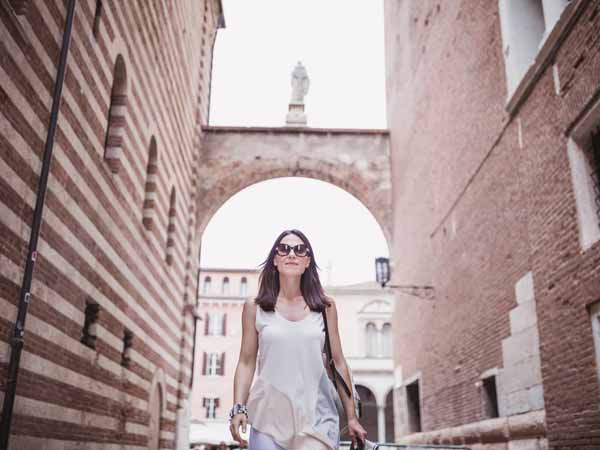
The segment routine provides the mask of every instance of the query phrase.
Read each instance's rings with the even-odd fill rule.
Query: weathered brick
[[[477,423],[482,420],[480,391],[475,386],[480,374],[493,367],[504,368],[497,379],[527,385],[510,366],[537,353],[541,363],[522,368],[525,373],[534,367],[540,379],[527,390],[513,391],[512,404],[499,382],[501,414],[514,414],[545,406],[548,448],[555,450],[600,448],[598,397],[600,393],[587,306],[600,299],[597,288],[600,279],[599,248],[598,242],[582,253],[567,148],[567,135],[598,98],[600,90],[600,44],[597,31],[600,27],[600,3],[596,0],[569,4],[580,8],[548,64],[512,116],[506,109],[507,91],[498,2],[409,2],[385,1],[385,29],[388,121],[392,145],[391,157],[394,186],[394,249],[402,279],[415,284],[432,284],[437,292],[434,305],[403,301],[396,314],[395,360],[407,374],[421,372],[422,418],[424,432]],[[552,65],[556,65],[562,93],[556,94]],[[527,331],[537,325],[539,339]]]

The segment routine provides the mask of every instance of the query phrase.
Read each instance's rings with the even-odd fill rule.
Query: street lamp
[[[435,292],[432,286],[402,285],[389,285],[387,284],[390,280],[391,275],[389,258],[383,257],[379,257],[375,259],[376,280],[383,288],[386,287],[393,289],[398,289],[407,294],[432,301],[435,297]]]
[[[383,287],[389,282],[390,278],[390,271],[389,258],[381,257],[375,258],[376,278],[377,282]]]

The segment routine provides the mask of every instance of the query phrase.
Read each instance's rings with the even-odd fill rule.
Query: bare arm
[[[341,340],[339,334],[337,309],[333,299],[330,307],[326,308],[326,312],[331,348],[332,357],[336,367],[346,382],[347,386],[351,389],[351,382],[350,373],[341,346]],[[352,397],[347,395],[343,387],[338,385],[338,392],[342,401],[348,421],[352,419],[356,419],[354,400]]]
[[[257,306],[251,298],[244,303],[242,314],[242,339],[239,358],[234,377],[234,403],[246,404],[248,397],[255,370],[258,347],[258,335],[255,325],[256,310]],[[238,441],[241,448],[245,448],[248,443],[243,439],[239,433],[240,426],[245,434],[246,428],[247,418],[244,413],[238,413],[232,419],[230,425],[230,431],[234,440]]]
[[[245,404],[248,398],[250,388],[253,378],[255,370],[258,347],[258,335],[255,325],[256,310],[257,306],[253,300],[249,299],[244,303],[242,314],[242,339],[239,358],[234,378],[234,403],[240,403]]]

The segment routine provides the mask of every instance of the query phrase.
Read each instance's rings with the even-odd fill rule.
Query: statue
[[[292,91],[291,103],[299,103],[303,104],[305,96],[308,92],[310,81],[307,72],[305,68],[299,60],[292,73],[292,77],[291,81]]]
[[[299,61],[292,72],[291,82],[292,92],[291,99],[288,108],[288,112],[286,116],[286,126],[297,127],[305,127],[307,124],[307,118],[305,112],[304,98],[308,92],[310,81],[306,69]]]

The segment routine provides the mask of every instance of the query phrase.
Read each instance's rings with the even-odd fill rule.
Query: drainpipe
[[[194,375],[195,369],[195,361],[196,341],[197,325],[198,321],[203,319],[197,314],[197,312],[200,287],[200,269],[198,269],[197,276],[197,280],[196,295],[194,311],[193,318],[194,323],[193,330],[193,336],[192,357],[191,374],[189,384],[190,390],[193,386]]]
[[[8,450],[8,444],[14,405],[21,353],[24,344],[25,324],[35,261],[37,256],[37,245],[41,223],[48,178],[61,99],[74,14],[75,0],[69,0],[61,50],[54,89],[50,120],[44,152],[30,237],[27,259],[21,288],[17,314],[13,335],[9,343],[11,350],[10,359],[8,367],[0,430],[0,450]]]

